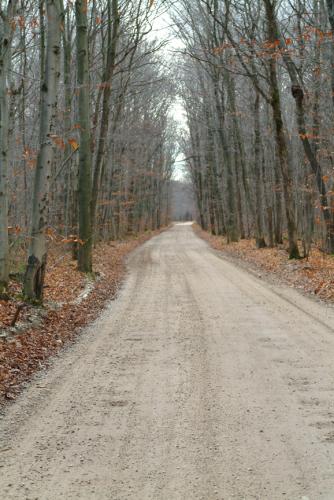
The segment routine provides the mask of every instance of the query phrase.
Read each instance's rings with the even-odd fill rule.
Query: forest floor
[[[43,308],[23,303],[21,294],[23,273],[18,272],[13,274],[9,288],[9,300],[0,300],[0,404],[6,400],[14,400],[23,385],[36,371],[45,366],[48,359],[77,336],[81,329],[95,319],[109,300],[115,298],[125,273],[125,260],[130,252],[153,236],[160,233],[156,231],[130,237],[125,240],[98,244],[94,250],[94,276],[88,277],[78,271],[76,262],[72,259],[69,251],[64,250],[64,245],[53,242],[49,251]],[[12,266],[18,270],[23,268],[24,252],[17,252],[13,259]]]
[[[227,244],[226,239],[221,236],[213,236],[208,232],[204,231],[195,223],[193,227],[196,234],[209,243],[211,247],[223,253],[223,255],[232,259],[238,264],[249,270],[255,271],[258,275],[265,273],[268,278],[272,278],[279,282],[284,283],[301,291],[328,302],[334,303],[334,256],[326,254],[314,245],[308,258],[297,260],[289,260],[287,250],[284,245],[278,247],[258,249],[256,247],[255,240],[251,239],[240,240],[239,242]]]
[[[0,496],[7,500],[211,500],[254,500],[258,499],[329,500],[334,499],[334,371],[334,308],[306,297],[291,287],[271,283],[233,263],[196,236],[190,226],[179,224],[147,242],[129,256],[127,276],[118,298],[109,305],[95,322],[53,361],[49,369],[35,377],[13,404],[7,405],[0,419]]]

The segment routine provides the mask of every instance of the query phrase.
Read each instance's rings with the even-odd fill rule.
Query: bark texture
[[[53,160],[53,151],[55,136],[55,126],[57,107],[57,93],[60,74],[60,52],[62,13],[59,0],[46,0],[45,5],[46,9],[47,31],[45,62],[43,60],[43,51],[42,49],[41,67],[44,68],[44,73],[41,88],[40,117],[40,147],[38,155],[34,183],[32,221],[28,261],[24,283],[24,295],[31,300],[41,300],[43,295],[44,278],[47,255],[47,236],[51,169]]]
[[[92,220],[91,211],[92,189],[92,181],[91,177],[92,163],[90,124],[90,106],[88,54],[88,35],[87,12],[87,2],[84,0],[77,0],[75,4],[77,35],[77,73],[78,95],[78,110],[80,130],[79,165],[78,195],[79,209],[79,237],[80,241],[78,251],[78,265],[80,271],[88,273],[92,271]]]
[[[9,0],[5,10],[1,9],[0,30],[0,293],[6,289],[8,283],[9,273],[8,220],[8,168],[9,160],[8,156],[9,142],[8,134],[9,124],[9,105],[8,101],[11,61],[11,50],[13,30],[11,25],[17,6],[17,0]]]

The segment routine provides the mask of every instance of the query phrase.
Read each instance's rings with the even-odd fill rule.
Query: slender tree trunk
[[[61,8],[58,0],[46,0],[47,34],[46,61],[41,63],[44,70],[41,92],[40,137],[41,142],[37,162],[34,183],[33,205],[31,235],[28,262],[24,283],[24,293],[29,299],[42,300],[44,279],[47,256],[47,244],[46,235],[48,220],[49,198],[49,188],[53,155],[53,140],[57,106],[57,92],[59,79],[60,53],[60,42],[62,21]]]
[[[283,126],[278,85],[274,85],[272,89],[272,101],[274,122],[276,134],[277,149],[283,181],[283,189],[287,222],[289,246],[289,256],[291,259],[300,257],[297,240],[297,231],[295,219],[295,211],[293,195],[293,182],[289,164],[286,140]],[[274,82],[277,82],[276,67],[274,73]],[[273,60],[272,65],[276,63]]]
[[[237,144],[235,144],[235,148],[234,161],[236,176],[236,188],[237,204],[238,220],[240,232],[240,237],[241,239],[245,239],[245,231],[242,206],[241,180],[240,179],[240,165],[239,156],[237,150]]]
[[[237,109],[235,95],[235,85],[233,77],[227,73],[226,78],[227,88],[232,118],[233,128],[233,132],[235,139],[237,147],[236,154],[238,154],[238,164],[241,168],[241,174],[244,191],[247,205],[252,217],[255,218],[255,207],[252,198],[251,193],[251,189],[249,181],[245,156],[244,144],[243,142],[237,115]]]
[[[87,0],[76,0],[75,6],[77,35],[77,74],[78,94],[78,110],[80,130],[79,165],[78,194],[79,216],[79,235],[80,243],[78,249],[78,267],[80,271],[88,273],[92,271],[92,219],[91,215],[92,181],[91,176],[92,162],[91,145],[90,122],[90,105],[88,55]]]
[[[68,141],[72,123],[71,117],[72,113],[71,73],[71,34],[70,23],[69,6],[64,8],[63,0],[61,0],[61,7],[64,14],[65,24],[62,32],[63,50],[63,64],[64,96],[64,129],[66,138],[64,152],[63,161],[68,163],[64,177],[64,183],[62,192],[64,203],[64,212],[65,234],[67,238],[70,228],[70,216],[69,212],[71,195],[74,188],[72,176],[72,161],[67,159],[71,157],[72,151],[72,147]]]
[[[257,248],[262,248],[266,247],[263,229],[263,211],[262,188],[261,161],[261,142],[260,119],[260,96],[258,92],[256,92],[254,107],[254,130],[255,134],[254,147],[254,179],[255,185],[256,207],[256,244]]]
[[[269,192],[268,187],[268,181],[266,173],[266,164],[265,153],[262,147],[262,179],[264,198],[265,211],[267,214],[268,239],[268,246],[273,249],[274,245],[274,236],[273,205],[273,201],[272,197]]]
[[[289,246],[289,259],[300,258],[298,245],[297,230],[295,218],[295,207],[293,195],[293,178],[288,156],[288,152],[282,114],[281,103],[277,73],[277,66],[275,53],[272,53],[269,62],[269,71],[271,98],[271,104],[273,112],[277,149],[283,181],[283,188],[287,223]],[[277,40],[277,35],[274,22],[274,7],[271,0],[263,0],[265,5],[266,11],[268,35],[269,40],[275,48]]]
[[[6,289],[8,283],[9,273],[8,261],[9,257],[8,236],[8,145],[9,137],[8,133],[9,121],[8,84],[10,77],[12,33],[11,23],[16,10],[17,4],[17,0],[9,0],[7,5],[6,12],[2,11],[2,18],[0,21],[0,294]]]
[[[282,199],[282,188],[281,171],[278,157],[275,157],[274,162],[274,194],[275,206],[274,231],[275,245],[279,245],[283,243],[282,227],[283,209],[282,204],[283,206]]]
[[[331,26],[332,31],[334,34],[334,0],[326,0],[328,12],[329,21]]]
[[[220,91],[219,92],[217,77],[214,82],[214,89],[217,118],[219,122],[218,132],[219,130],[220,143],[223,156],[223,162],[226,180],[227,194],[226,192],[227,206],[227,212],[225,217],[226,221],[226,227],[227,237],[229,242],[236,242],[239,238],[239,230],[237,220],[237,208],[235,188],[235,182],[231,156],[226,131],[225,120],[224,97]],[[223,76],[226,83],[226,75]]]
[[[27,142],[26,138],[27,134],[26,123],[26,103],[27,89],[28,87],[26,82],[27,76],[27,65],[28,59],[26,50],[22,50],[20,57],[20,72],[22,76],[21,79],[21,88],[22,96],[20,104],[19,123],[22,133],[22,149],[23,153],[21,162],[23,174],[23,197],[24,207],[28,207],[28,187],[27,164],[26,152],[27,150]],[[20,44],[22,49],[26,47],[27,39],[27,28],[25,24],[21,29],[20,40]],[[28,229],[28,210],[22,210],[22,223],[25,233]],[[24,14],[25,4],[25,0],[21,0],[20,10],[22,10],[22,15]]]
[[[110,101],[112,89],[112,81],[116,59],[117,51],[117,45],[119,34],[119,25],[120,21],[118,9],[118,0],[111,0],[111,10],[110,7],[110,0],[108,2],[108,39],[106,63],[103,76],[103,83],[102,114],[100,124],[100,129],[95,163],[94,167],[93,180],[91,208],[92,228],[94,225],[100,180],[106,150],[107,136],[109,128],[110,106]]]

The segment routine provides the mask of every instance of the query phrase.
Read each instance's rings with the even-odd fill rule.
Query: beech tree
[[[9,139],[9,105],[8,101],[9,89],[11,61],[12,53],[11,49],[14,31],[13,21],[17,6],[17,0],[8,0],[7,6],[4,9],[0,4],[0,153],[0,252],[0,293],[6,289],[8,283],[9,275],[8,219],[8,191]]]
[[[91,141],[90,126],[90,86],[88,56],[89,55],[88,44],[87,2],[84,0],[76,0],[75,7],[77,30],[77,72],[78,94],[78,109],[80,137],[79,158],[79,181],[78,185],[79,217],[79,236],[80,240],[78,261],[80,270],[84,272],[92,272],[92,219],[91,215],[92,187],[91,175],[92,169]]]
[[[24,284],[24,294],[30,299],[42,300],[44,279],[47,257],[47,237],[50,179],[52,171],[53,153],[53,141],[56,136],[55,129],[58,85],[60,74],[60,50],[61,28],[63,21],[63,14],[59,0],[46,0],[47,35],[45,57],[44,62],[44,49],[41,45],[41,66],[43,70],[43,80],[41,85],[40,122],[40,146],[38,154],[35,174],[32,207],[32,219],[28,261]]]

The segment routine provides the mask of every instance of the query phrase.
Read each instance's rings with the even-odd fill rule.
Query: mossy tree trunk
[[[90,128],[90,97],[88,50],[87,1],[83,0],[76,0],[75,4],[76,24],[77,62],[78,106],[78,111],[80,131],[79,164],[78,189],[79,223],[79,235],[80,243],[78,249],[78,267],[80,271],[87,273],[92,272],[92,219],[91,215],[92,183],[91,173],[92,169],[91,137]]]

